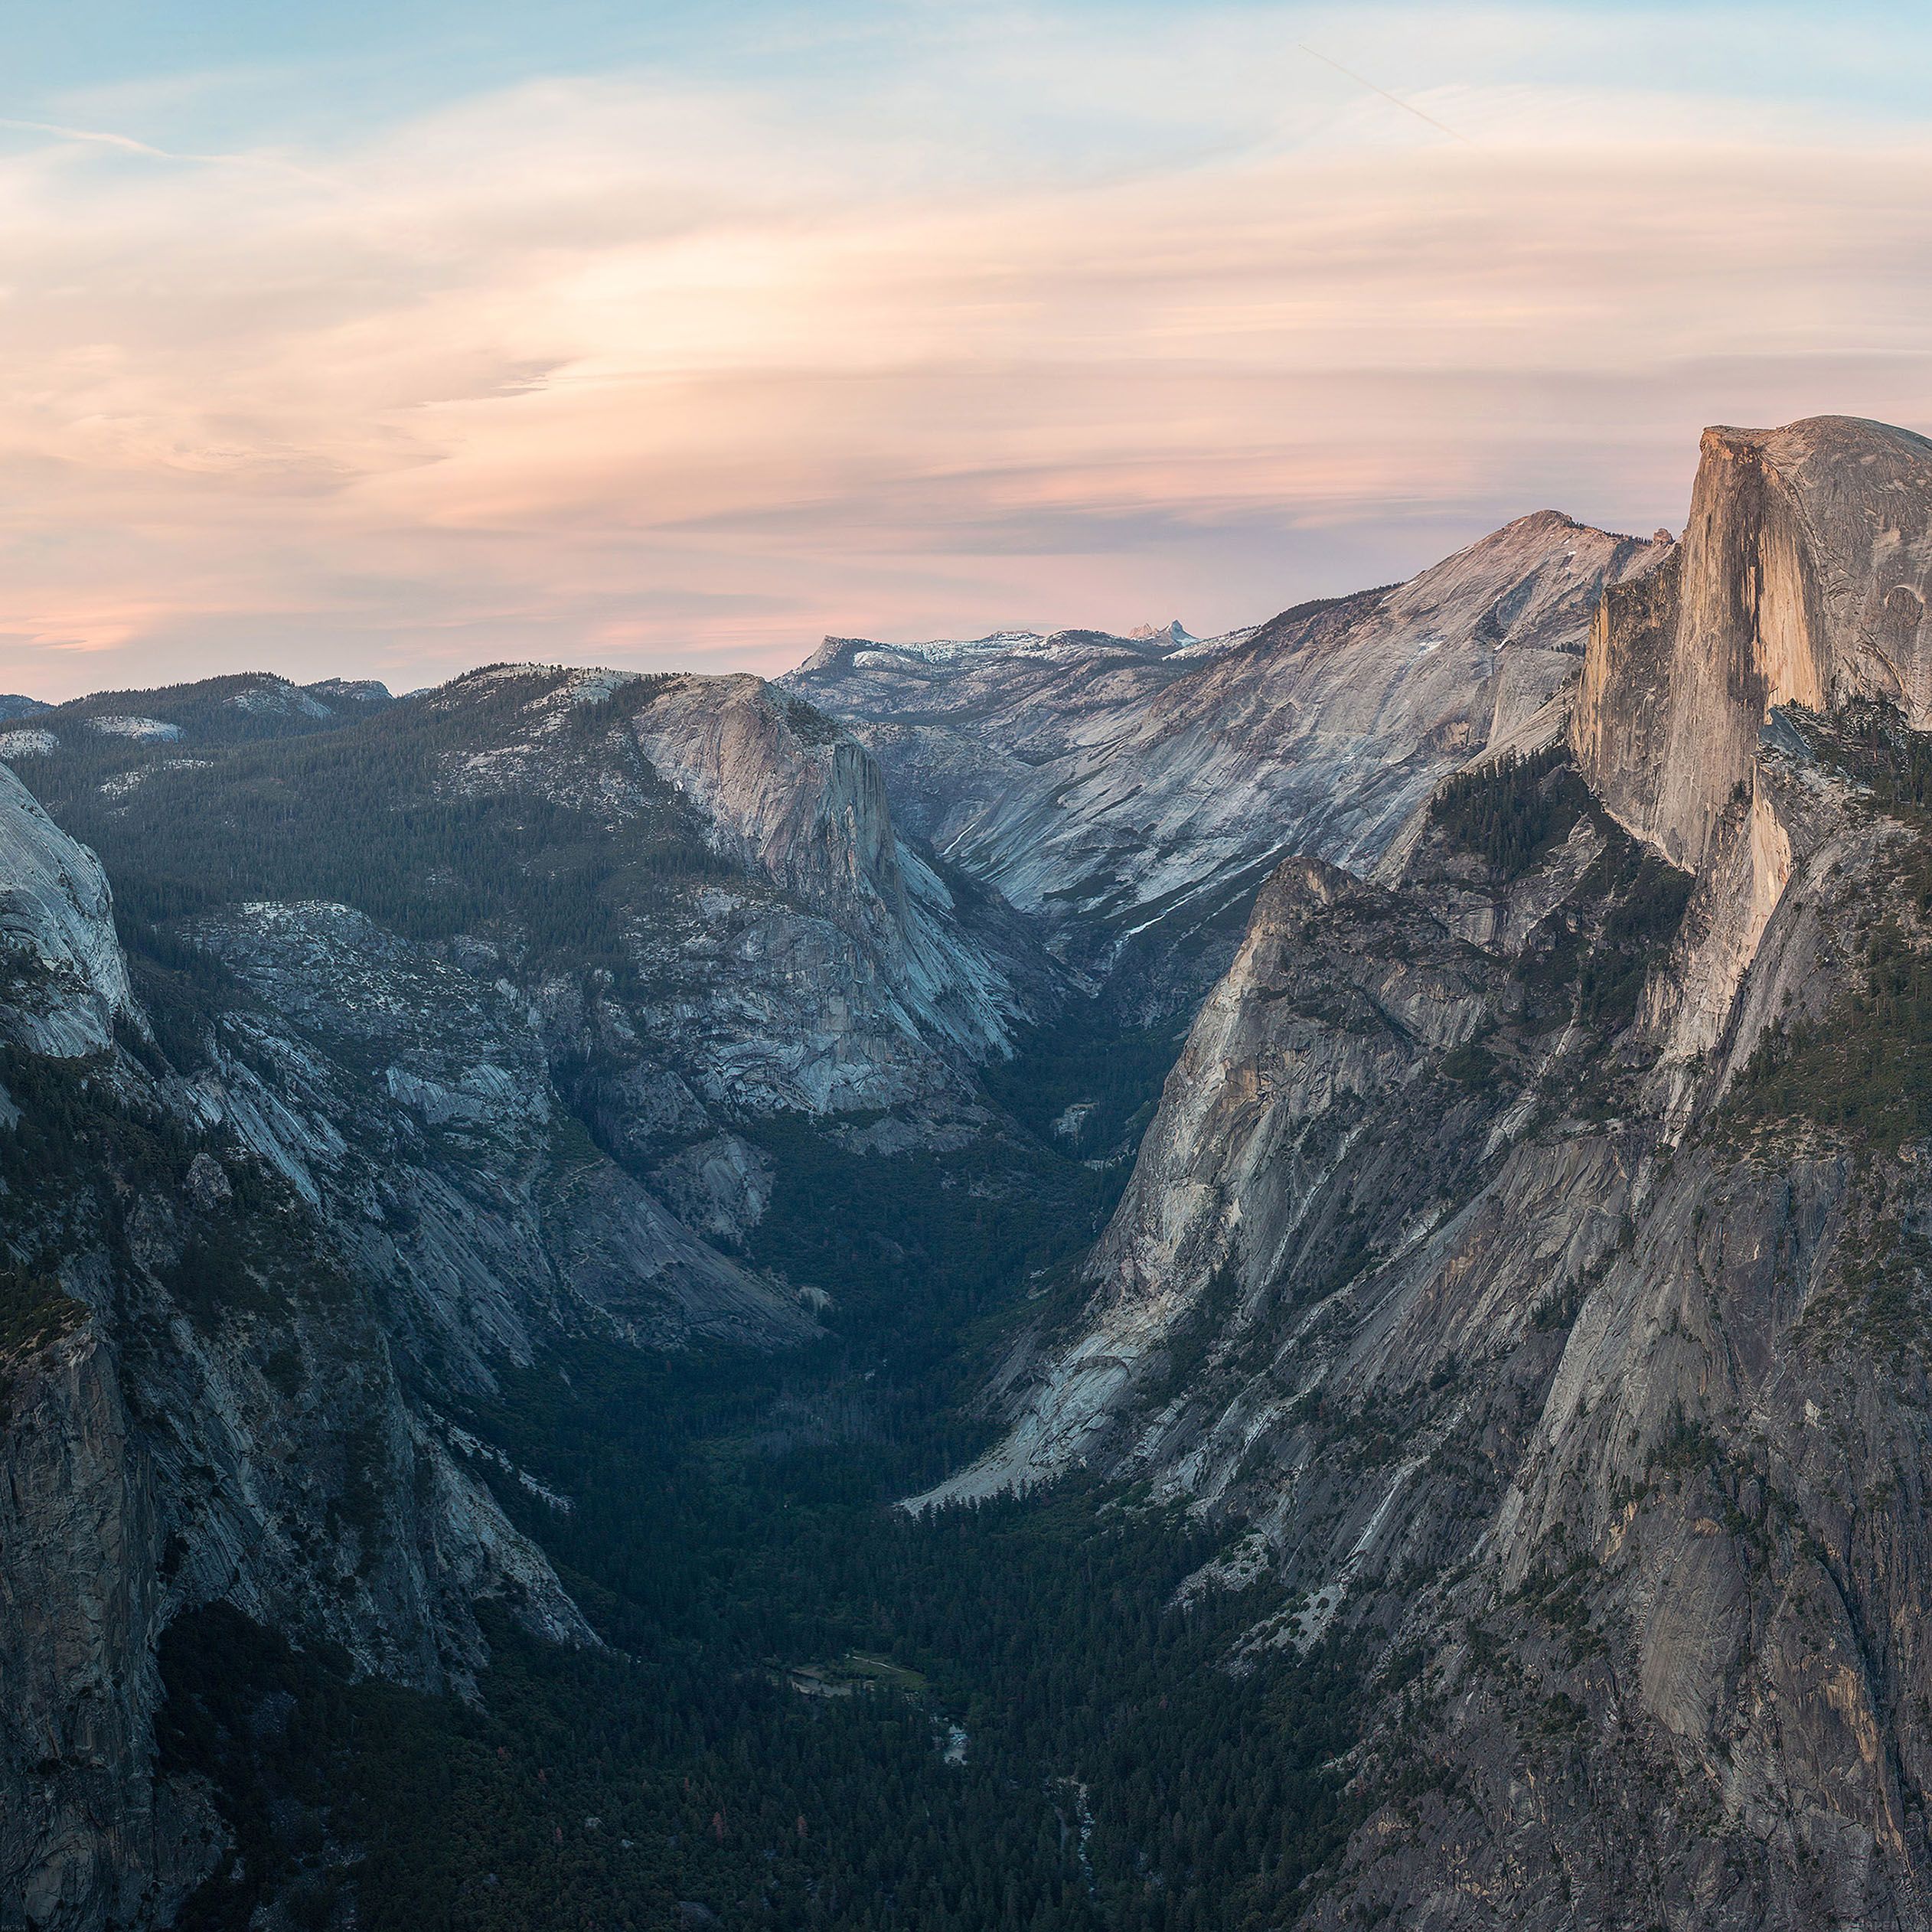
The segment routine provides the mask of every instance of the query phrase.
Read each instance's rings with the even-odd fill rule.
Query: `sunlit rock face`
[[[1853,418],[1821,416],[1770,431],[1716,428],[1705,431],[1689,519],[1679,553],[1656,576],[1607,596],[1592,626],[1571,739],[1588,779],[1622,822],[1679,862],[1695,866],[1706,851],[1731,792],[1749,774],[1758,731],[1772,707],[1790,702],[1818,712],[1862,697],[1895,704],[1917,729],[1932,726],[1932,635],[1923,623],[1932,576],[1932,442],[1910,432]]]

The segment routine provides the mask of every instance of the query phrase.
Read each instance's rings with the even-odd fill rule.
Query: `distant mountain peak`
[[[892,645],[835,638],[782,683],[849,723],[885,765],[899,821],[1027,912],[1124,944],[1157,920],[1190,927],[1257,886],[1264,870],[1293,842],[1346,865],[1372,866],[1439,777],[1537,713],[1578,671],[1592,611],[1605,583],[1647,573],[1661,560],[1659,547],[1545,509],[1511,522],[1401,585],[1298,604],[1261,625],[1199,638],[1175,620],[1124,634],[1098,628],[998,634],[968,643]]]
[[[302,687],[309,696],[326,703],[365,706],[373,708],[393,702],[393,694],[380,680],[334,677],[319,680]]]

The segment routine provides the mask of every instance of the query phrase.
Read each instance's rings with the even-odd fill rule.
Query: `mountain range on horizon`
[[[837,1927],[1165,1932],[1223,1926],[1913,1932],[1932,1908],[1932,1659],[1924,1643],[1932,1447],[1932,442],[1885,424],[1826,416],[1771,430],[1708,429],[1681,540],[1527,514],[1415,576],[1200,639],[1179,625],[907,643],[834,637],[778,679],[494,664],[399,699],[374,682],[246,674],[0,713],[0,1927]]]

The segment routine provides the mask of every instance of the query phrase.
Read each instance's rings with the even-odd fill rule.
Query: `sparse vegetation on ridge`
[[[1448,779],[1436,795],[1430,814],[1451,848],[1481,858],[1503,882],[1519,876],[1566,837],[1590,805],[1589,796],[1569,761],[1567,749],[1560,742],[1528,757],[1516,753]]]

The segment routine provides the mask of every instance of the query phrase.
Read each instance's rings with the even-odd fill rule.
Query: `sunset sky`
[[[0,688],[46,697],[243,668],[378,676],[401,690],[496,658],[777,671],[830,631],[900,638],[1180,619],[1205,635],[1313,596],[1405,575],[1513,515],[1549,505],[1620,529],[1681,521],[1700,426],[1842,410],[1932,429],[1932,138],[1922,102],[1932,31],[1922,7],[1780,7],[774,5],[74,0],[13,18],[0,86]]]

